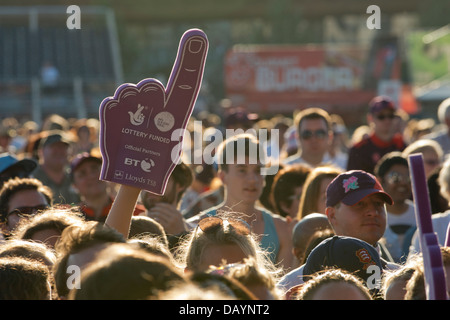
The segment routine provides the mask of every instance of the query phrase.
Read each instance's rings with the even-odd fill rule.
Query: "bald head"
[[[301,258],[305,252],[307,248],[311,238],[315,233],[316,231],[330,229],[331,231],[331,226],[326,215],[319,213],[311,213],[300,220],[296,224],[293,229],[292,240],[293,248],[295,256],[301,261]]]

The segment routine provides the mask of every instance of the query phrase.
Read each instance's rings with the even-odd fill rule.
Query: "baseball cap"
[[[318,272],[331,268],[337,268],[342,269],[359,277],[366,281],[372,273],[367,273],[367,268],[373,264],[379,267],[380,273],[383,269],[383,265],[380,256],[375,247],[364,241],[356,238],[344,236],[334,236],[324,240],[315,247],[308,256],[303,271],[303,276],[310,276]]]
[[[253,123],[253,121],[257,119],[259,117],[255,114],[250,113],[245,110],[241,109],[236,109],[231,112],[227,115],[226,116],[224,120],[225,126],[228,127],[237,125],[247,127],[251,127]]]
[[[396,108],[394,103],[392,99],[386,96],[375,96],[369,103],[369,112],[373,114],[381,111],[385,109],[389,109],[396,112]]]
[[[102,163],[102,159],[89,153],[85,152],[78,154],[72,159],[70,166],[71,172],[72,173],[84,162],[88,160],[92,160],[97,162],[101,164]]]
[[[352,170],[340,174],[329,183],[326,192],[326,207],[332,207],[341,202],[347,205],[351,206],[357,203],[367,196],[374,194],[380,194],[386,202],[391,205],[393,204],[393,200],[383,189],[381,185],[375,176],[362,170]]]
[[[23,159],[21,160],[17,159],[15,155],[6,152],[0,154],[0,181],[4,181],[18,176],[21,177],[25,177],[31,174],[32,171],[36,168],[37,164],[34,160],[30,159]]]
[[[71,140],[64,131],[58,130],[53,130],[49,131],[47,136],[42,138],[40,142],[40,145],[42,148],[50,145],[57,142],[62,142],[66,144],[70,145],[72,141]]]

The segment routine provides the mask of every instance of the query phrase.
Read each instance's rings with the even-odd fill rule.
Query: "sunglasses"
[[[223,228],[225,223],[228,223],[238,234],[245,235],[249,235],[251,230],[249,225],[244,220],[232,218],[233,219],[223,219],[219,217],[207,217],[199,221],[198,226],[205,234],[210,234],[216,232],[218,229]]]
[[[410,183],[411,181],[410,177],[405,175],[402,175],[397,172],[391,172],[387,177],[387,179],[388,183],[392,184],[399,183]]]
[[[7,214],[7,217],[11,215],[12,214],[16,214],[20,216],[21,217],[28,217],[33,215],[40,211],[46,210],[49,207],[46,205],[38,205],[36,206],[28,206],[20,207],[16,208]]]
[[[327,131],[323,129],[319,129],[314,131],[309,130],[305,130],[300,133],[300,137],[305,140],[307,140],[313,137],[314,136],[320,139],[324,139],[327,135]]]
[[[390,119],[390,120],[394,119],[395,115],[393,114],[380,114],[382,115],[377,115],[376,118],[381,121],[385,120],[386,119]]]

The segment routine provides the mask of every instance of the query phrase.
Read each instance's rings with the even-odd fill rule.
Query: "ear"
[[[327,215],[330,225],[334,225],[335,220],[336,222],[336,216],[335,218],[336,211],[335,207],[327,207],[325,210],[325,214]]]
[[[224,183],[222,184],[226,184],[226,172],[222,170],[219,170],[217,174],[218,178]]]

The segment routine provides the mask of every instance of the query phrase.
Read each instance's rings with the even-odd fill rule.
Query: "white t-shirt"
[[[414,203],[410,200],[406,200],[405,202],[406,204],[407,202],[408,208],[404,213],[400,214],[393,214],[388,211],[387,212],[387,226],[404,225],[416,226],[415,207]]]
[[[394,214],[387,212],[387,225],[386,230],[383,236],[384,241],[385,245],[395,262],[400,263],[402,257],[407,255],[409,245],[405,248],[404,239],[405,241],[405,233],[398,233],[395,227],[404,226],[404,232],[406,232],[407,228],[416,227],[415,207],[413,202],[407,199],[408,209],[404,213],[400,214]]]
[[[439,245],[444,246],[447,235],[447,231],[450,221],[450,209],[442,213],[432,214],[432,222],[433,230],[437,235]],[[420,248],[418,231],[417,229],[413,237],[410,249],[410,253],[417,253],[421,252]]]
[[[277,285],[276,285],[279,290],[285,294],[286,293],[292,288],[296,286],[304,283],[303,278],[303,269],[305,265],[303,263],[303,265],[293,270],[286,274],[278,281]]]

